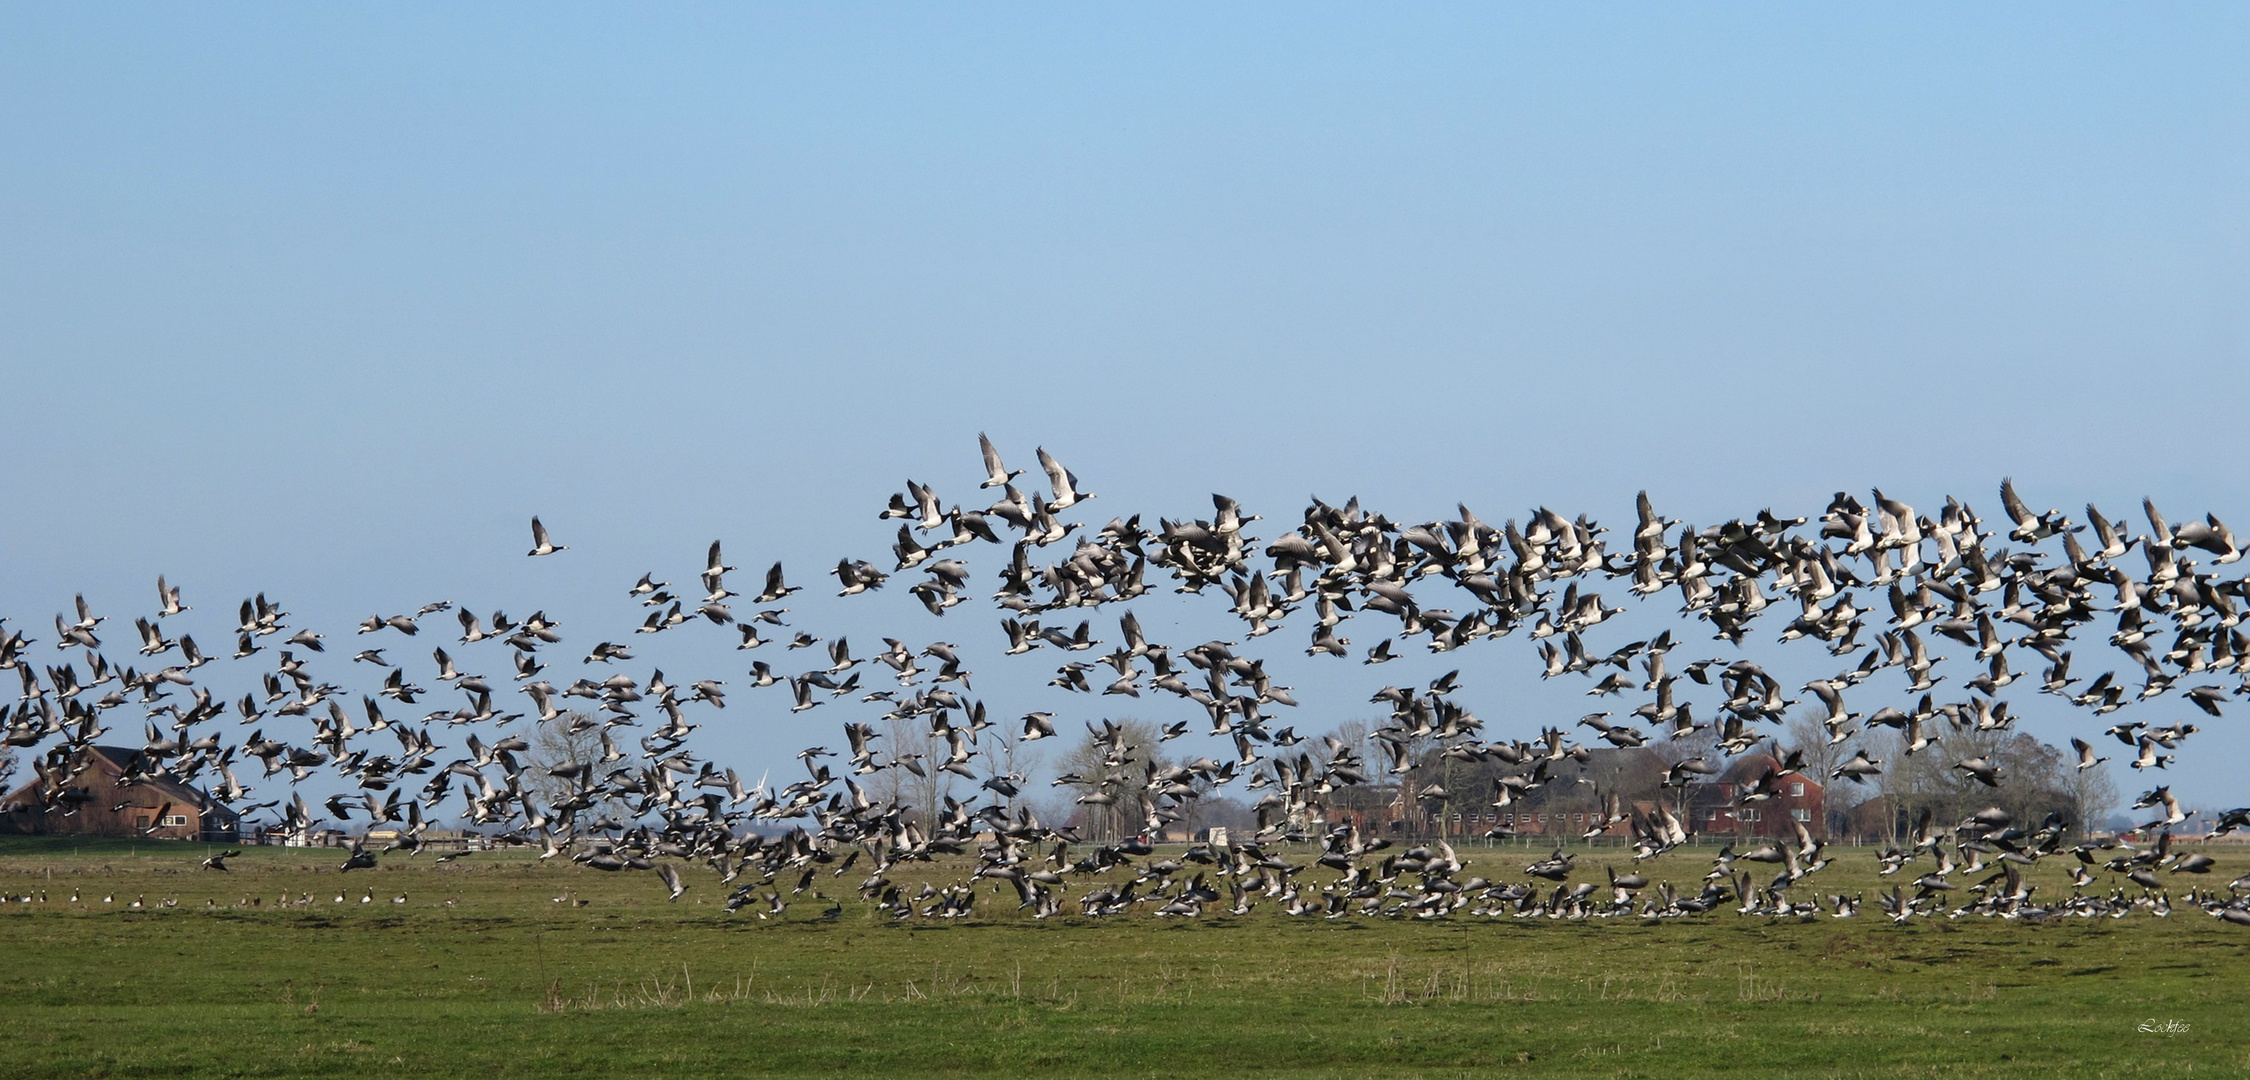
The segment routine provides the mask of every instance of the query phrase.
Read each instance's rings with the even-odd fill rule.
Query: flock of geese
[[[1259,823],[1253,834],[1166,855],[1142,840],[1094,843],[1034,812],[992,748],[996,726],[1027,741],[1076,734],[1055,710],[998,720],[970,692],[972,647],[888,637],[871,657],[788,625],[781,601],[800,590],[775,562],[744,597],[717,541],[692,586],[644,575],[627,590],[647,608],[643,623],[579,651],[545,610],[517,618],[439,602],[365,619],[349,662],[264,593],[242,601],[230,658],[164,626],[191,607],[161,576],[156,611],[133,619],[136,666],[108,659],[109,620],[81,599],[45,643],[0,618],[0,667],[20,676],[21,696],[0,709],[5,742],[29,755],[45,813],[74,814],[85,799],[73,771],[123,707],[145,714],[138,778],[168,776],[292,834],[327,826],[361,834],[344,869],[376,865],[366,831],[387,826],[410,856],[431,824],[448,816],[595,871],[647,872],[677,901],[698,865],[714,872],[728,908],[775,919],[821,878],[855,874],[859,896],[896,919],[964,918],[997,889],[1033,915],[1194,917],[1267,905],[1293,916],[1664,918],[1712,913],[1854,917],[1863,897],[1821,893],[1809,879],[1832,862],[1815,836],[1724,850],[1693,892],[1613,869],[1597,880],[1560,849],[1504,881],[1477,876],[1447,843],[1398,847],[1323,814],[1339,789],[1390,782],[1433,804],[1450,795],[1407,779],[1419,763],[1448,758],[1498,767],[1500,808],[1567,774],[1591,752],[1570,730],[1620,748],[1703,734],[1723,758],[1752,752],[1799,702],[1817,703],[1836,743],[1871,727],[1897,728],[1903,753],[1943,754],[1947,734],[2012,726],[2004,689],[2023,683],[2102,717],[2171,700],[2214,717],[2250,687],[2239,540],[2217,517],[2174,523],[2145,502],[2146,532],[2086,506],[2083,524],[2054,509],[2036,513],[2005,480],[1995,523],[1954,498],[1929,515],[1875,490],[1869,503],[1839,492],[1817,519],[1760,513],[1702,528],[1660,516],[1643,493],[1628,532],[1543,508],[1493,527],[1463,505],[1455,519],[1404,525],[1358,504],[1311,501],[1294,527],[1249,532],[1263,518],[1216,494],[1209,519],[1070,521],[1096,495],[1042,448],[1036,486],[980,436],[988,505],[977,509],[910,480],[879,515],[898,524],[889,568],[849,556],[827,571],[842,597],[902,586],[935,617],[972,599],[971,555],[994,549],[999,655],[1060,657],[1051,686],[1093,697],[1163,694],[1194,703],[1221,754],[1163,766],[1117,722],[1084,722],[1095,768],[1057,779],[1089,810],[1136,813],[1152,835],[1215,791],[1244,790]],[[1995,808],[1955,823],[1918,821],[1911,840],[1877,857],[1898,883],[1876,900],[1888,918],[2165,915],[2180,903],[2250,926],[2250,878],[2171,896],[2169,881],[2211,881],[2211,858],[2174,851],[2171,831],[2192,814],[2161,784],[2137,799],[2152,846],[2074,841],[2078,822],[2017,822]],[[1458,700],[1459,674],[1373,695],[1390,713],[1366,745],[1300,737],[1277,721],[1298,702],[1266,672],[1262,638],[1293,628],[1307,656],[1378,665],[1418,648],[1448,654],[1519,633],[1535,642],[1546,678],[1584,678],[1593,696],[1641,695],[1617,724],[1604,712],[1529,739],[1486,739],[1483,723]],[[944,756],[894,747],[864,718],[842,724],[844,753],[806,748],[801,780],[753,783],[695,752],[690,736],[729,705],[730,681],[629,674],[640,635],[720,633],[740,651],[779,646],[735,681],[798,713],[846,699],[927,731]],[[1836,673],[1792,689],[1750,657],[1675,661],[1676,635],[1596,646],[1627,597],[1667,606],[1741,653],[1755,640],[1826,650]],[[1674,766],[1652,807],[1610,807],[1590,834],[1627,824],[1637,864],[1689,841],[1688,789],[1723,767],[1701,755]],[[1130,605],[1151,603],[1152,576],[1184,595],[1224,598],[1243,639],[1183,645],[1150,640]],[[2196,726],[2124,718],[2108,728],[2142,770],[2163,770]],[[957,777],[975,793],[923,811],[870,793],[886,769]],[[601,749],[582,760],[532,765],[520,720],[570,724]],[[966,879],[912,890],[890,879],[900,866],[942,856],[974,862]],[[202,671],[223,659],[254,669],[259,688],[229,703]],[[2073,895],[2039,898],[2022,870],[2050,858],[2070,865]],[[461,631],[423,667],[391,659],[442,619]],[[1988,788],[2010,782],[1993,760],[1967,756],[1950,767]],[[1830,777],[1862,781],[1894,766],[1858,752]],[[567,552],[534,517],[530,558]],[[2219,832],[2250,826],[2250,808],[2219,813]],[[1771,798],[1772,772],[1737,797]],[[254,786],[277,780],[284,792],[253,801]],[[345,789],[311,804],[298,787]],[[368,693],[333,682],[365,670]],[[2106,663],[2081,644],[2106,633]],[[2081,769],[2104,761],[2078,739]]]

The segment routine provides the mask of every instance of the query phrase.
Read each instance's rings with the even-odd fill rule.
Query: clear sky
[[[1924,508],[1959,494],[1996,519],[1998,479],[2011,474],[2037,508],[2098,502],[2118,517],[2152,494],[2175,521],[2209,511],[2250,528],[2242,443],[2250,333],[2250,12],[2237,5],[1788,5],[754,6],[0,5],[0,430],[10,510],[0,517],[0,614],[35,630],[84,590],[125,634],[166,572],[222,640],[236,601],[262,587],[329,631],[437,598],[562,614],[574,648],[639,621],[622,588],[645,569],[689,583],[713,537],[746,569],[783,557],[807,586],[842,553],[882,560],[893,531],[873,515],[908,476],[970,502],[983,430],[1021,467],[1044,444],[1101,494],[1088,514],[1208,515],[1211,490],[1290,522],[1309,495],[1362,498],[1403,522],[1446,515],[1462,500],[1492,522],[1541,505],[1624,520],[1644,487],[1667,513],[1705,524],[1767,506],[1815,516],[1833,491],[1879,487]],[[2230,714],[2175,771],[2191,803],[2250,797],[2231,764],[2250,748]],[[866,641],[906,618],[916,639],[996,636],[985,607],[937,622],[889,594],[835,617]],[[836,708],[799,720],[731,714],[743,759],[777,758],[834,729]],[[1479,660],[1494,715],[1534,662],[1514,640]],[[573,551],[524,561],[533,512]],[[740,676],[742,654],[715,651],[680,673]],[[2052,740],[2100,725],[2056,713]]]

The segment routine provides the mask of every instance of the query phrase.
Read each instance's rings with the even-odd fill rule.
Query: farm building
[[[1713,782],[1691,788],[1689,830],[1701,835],[1794,837],[1796,824],[1802,824],[1815,838],[1827,836],[1824,788],[1820,783],[1800,772],[1783,770],[1779,761],[1770,755],[1754,754],[1738,758]],[[1743,799],[1764,786],[1768,796],[1748,803]]]
[[[239,833],[239,816],[205,793],[163,773],[161,763],[137,749],[99,746],[74,754],[63,767],[39,764],[37,778],[0,800],[0,833],[160,838],[233,842]]]

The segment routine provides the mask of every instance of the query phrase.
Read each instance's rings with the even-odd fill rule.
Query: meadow
[[[2238,1020],[2250,977],[2250,932],[2182,904],[2170,915],[2025,922],[1973,917],[1890,923],[1872,901],[1887,886],[1869,849],[1848,849],[1808,885],[1869,897],[1859,918],[1772,919],[1721,912],[1676,920],[1290,918],[1268,903],[1246,916],[1029,919],[1008,892],[983,894],[973,919],[892,923],[853,896],[851,879],[824,878],[776,919],[724,910],[715,877],[698,868],[675,904],[651,873],[604,873],[516,853],[476,853],[450,863],[388,854],[378,869],[340,873],[341,851],[248,848],[227,874],[199,869],[205,844],[0,838],[0,1075],[100,1077],[761,1076],[1590,1076],[1594,1077],[2231,1076],[2250,1072],[2250,1038]],[[1464,847],[1472,872],[1511,881],[1541,850]],[[1693,892],[1710,854],[1683,849],[1642,870]],[[2031,872],[2043,895],[2070,891],[2052,859]],[[1600,880],[1608,849],[1583,854],[1577,879]],[[2220,872],[2193,883],[2218,888],[2243,868],[2223,849]],[[966,864],[926,868],[939,881],[966,877]]]

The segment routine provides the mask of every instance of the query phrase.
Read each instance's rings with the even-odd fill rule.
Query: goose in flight
[[[536,514],[531,520],[531,527],[534,545],[527,555],[534,557],[550,555],[568,549],[566,545],[557,545],[552,543],[547,530]]]
[[[2034,515],[2017,494],[2010,478],[2003,478],[2000,490],[2003,507],[2014,527],[2009,534],[2010,538],[2026,543],[2030,543],[2071,530],[2070,522],[2053,508],[2042,515]]]
[[[987,473],[987,479],[979,485],[980,489],[987,489],[1006,486],[1016,477],[1022,474],[1022,470],[1007,471],[996,447],[985,433],[980,432],[979,437],[980,448],[984,467]]]
[[[2131,807],[2137,809],[2160,806],[2164,811],[2164,816],[2140,826],[2145,829],[2157,829],[2185,822],[2189,816],[2167,786],[2159,786],[2145,793]]]
[[[162,637],[161,628],[145,619],[136,619],[136,627],[143,642],[138,650],[139,654],[145,656],[157,655],[171,650],[176,646],[176,642]]]
[[[789,586],[785,584],[782,563],[777,560],[766,572],[763,591],[751,601],[758,604],[771,604],[793,593],[801,591],[801,586]],[[769,613],[760,612],[761,619]]]
[[[849,596],[881,588],[888,576],[873,565],[863,560],[842,559],[831,572],[843,586],[837,595]]]
[[[1866,784],[1866,777],[1881,774],[1881,764],[1879,760],[1869,758],[1864,748],[1858,750],[1850,760],[1836,766],[1831,772],[1831,777],[1848,779],[1860,784]]]
[[[2174,759],[2173,755],[2157,753],[2158,744],[2157,740],[2147,735],[2142,735],[2137,740],[2138,756],[2128,764],[2137,771],[2152,768],[2164,768]]]
[[[414,617],[405,615],[385,617],[378,614],[371,616],[360,624],[357,630],[358,634],[372,633],[387,628],[395,629],[408,636],[413,636],[418,633],[418,626]]]
[[[1956,762],[1953,767],[1960,770],[1969,776],[1988,787],[1999,787],[2000,774],[1997,763],[1986,757],[1973,757]]]
[[[605,641],[598,644],[584,659],[584,663],[607,662],[632,659],[632,652],[625,646]]]
[[[2075,737],[2069,739],[2072,747],[2080,759],[2075,763],[2075,769],[2081,772],[2095,767],[2110,759],[2105,756],[2096,758],[2092,745],[2083,739]]]
[[[1053,498],[1045,504],[1049,512],[1058,512],[1076,505],[1080,502],[1095,497],[1093,492],[1079,490],[1077,478],[1041,446],[1035,453],[1049,479]]]
[[[723,564],[720,540],[714,540],[709,547],[706,568],[701,575],[701,581],[708,592],[707,603],[716,604],[734,595],[723,587],[724,575],[738,568]]]
[[[179,588],[168,586],[164,575],[159,575],[157,582],[160,602],[159,617],[172,617],[193,609],[182,603]]]

